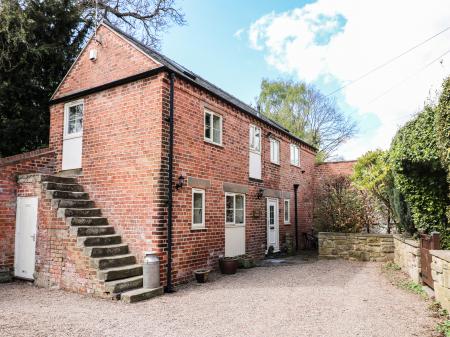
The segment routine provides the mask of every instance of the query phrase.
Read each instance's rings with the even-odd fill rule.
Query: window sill
[[[281,164],[276,162],[270,161],[270,163],[279,167],[281,167]]]
[[[261,179],[249,177],[249,181],[253,182],[262,183],[263,183],[263,180]]]
[[[225,224],[225,227],[228,228],[240,228],[245,227],[245,224]]]
[[[208,143],[207,144],[215,146],[220,148],[224,148],[223,144],[221,144],[215,143],[209,140],[205,139],[204,138],[204,143]]]
[[[202,225],[204,226],[192,226],[190,230],[193,231],[202,231],[206,230],[206,226]]]
[[[291,225],[291,223],[289,221],[288,223],[284,223],[284,225]]]
[[[295,165],[297,164],[290,163],[290,165],[297,168],[301,168],[300,165]]]

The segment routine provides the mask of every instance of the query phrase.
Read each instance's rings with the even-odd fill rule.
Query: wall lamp
[[[260,188],[257,193],[256,195],[257,199],[262,199],[264,191],[264,189]]]
[[[178,179],[178,181],[175,186],[176,190],[177,190],[183,187],[185,183],[185,177],[181,174]]]

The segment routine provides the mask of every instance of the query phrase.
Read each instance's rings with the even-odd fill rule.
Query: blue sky
[[[162,36],[162,52],[176,61],[247,103],[252,103],[259,92],[261,79],[286,78],[305,81],[315,85],[326,94],[445,28],[450,21],[450,6],[446,5],[445,0],[415,1],[399,0],[395,2],[384,0],[366,2],[362,6],[360,0],[275,1],[237,0],[180,0],[176,3],[185,11],[187,26],[173,27]],[[435,62],[424,70],[423,66],[443,53],[450,44],[450,32],[447,32],[395,63],[359,82],[346,88],[335,95],[339,107],[358,122],[359,134],[339,149],[337,154],[346,159],[353,159],[368,150],[380,147],[387,148],[397,128],[418,111],[432,91],[437,89],[445,76],[449,74],[450,59],[448,54],[439,62]],[[408,12],[403,11],[407,4]]]

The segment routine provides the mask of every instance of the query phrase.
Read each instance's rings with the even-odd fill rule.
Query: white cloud
[[[238,39],[239,40],[241,40],[242,36],[245,32],[245,28],[240,28],[242,29],[238,29],[234,34],[234,37]]]
[[[364,1],[358,0],[319,0],[314,3],[282,13],[270,13],[253,22],[248,31],[249,42],[251,47],[264,53],[267,62],[283,73],[296,74],[299,79],[309,82],[331,78],[345,84],[429,37],[450,26],[450,7],[447,0],[395,0]],[[450,53],[443,57],[444,63],[435,62],[423,70],[424,66],[450,49],[450,31],[447,31],[393,63],[341,91],[347,104],[356,109],[358,114],[376,114],[381,124],[370,137],[362,134],[342,146],[338,153],[351,160],[369,149],[380,147],[387,148],[397,128],[419,110],[431,92],[439,89],[441,82],[450,73]],[[373,100],[385,92],[385,95]]]

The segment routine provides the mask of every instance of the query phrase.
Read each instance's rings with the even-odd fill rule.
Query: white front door
[[[14,276],[29,279],[34,279],[33,274],[35,270],[35,253],[36,243],[37,223],[38,197],[17,197],[16,222],[15,251]]]
[[[278,199],[267,199],[267,248],[273,245],[274,252],[278,252],[280,250],[279,243],[279,212]]]
[[[81,168],[82,152],[83,126],[83,111],[84,109],[83,100],[76,101],[65,104],[64,111],[64,121],[62,166],[62,170],[65,170]]]

